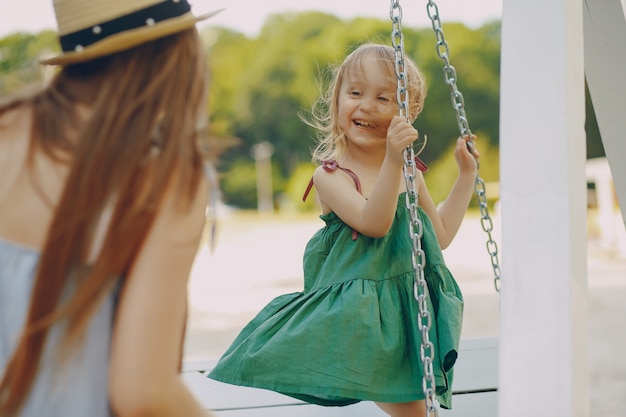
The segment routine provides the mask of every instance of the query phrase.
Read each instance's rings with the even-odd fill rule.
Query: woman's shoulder
[[[32,114],[30,107],[17,107],[0,113],[0,169],[3,173],[4,181],[4,185],[8,186],[20,171],[26,160],[30,143],[31,122]],[[0,190],[1,195],[3,190]]]
[[[2,159],[3,165],[8,162],[15,162],[16,158],[15,152],[22,153],[29,148],[32,123],[32,109],[30,105],[22,105],[14,108],[4,109],[0,108],[0,158],[3,154],[6,158]]]
[[[29,104],[23,104],[15,106],[4,107],[0,103],[0,137],[7,136],[14,136],[15,133],[21,131],[30,132],[32,113],[32,106]]]

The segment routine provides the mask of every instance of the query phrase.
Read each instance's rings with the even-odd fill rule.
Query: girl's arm
[[[419,179],[418,192],[420,205],[425,211],[433,224],[439,243],[442,249],[447,248],[452,241],[459,229],[464,216],[473,194],[474,186],[477,173],[477,166],[475,158],[467,149],[466,139],[458,138],[455,150],[455,158],[460,171],[456,181],[444,202],[439,205],[439,208],[436,207],[428,191],[422,175],[419,173]],[[473,147],[474,156],[479,157],[478,151]]]
[[[197,197],[187,212],[182,213],[175,207],[175,193],[168,192],[162,208],[128,277],[121,292],[113,332],[109,376],[110,403],[116,416],[170,416],[207,417],[213,415],[202,408],[187,388],[179,375],[179,365],[182,352],[182,341],[186,317],[187,293],[188,278],[205,222],[204,212],[208,197],[208,185],[202,180]]]
[[[402,116],[396,116],[392,120],[388,129],[386,149],[386,153],[376,180],[367,199],[356,190],[353,181],[348,175],[338,172],[326,172],[320,166],[314,174],[314,180],[320,201],[326,210],[335,212],[346,224],[363,235],[376,238],[385,236],[392,224],[398,201],[398,191],[401,186],[403,161],[402,152],[408,146],[417,138],[418,132]]]

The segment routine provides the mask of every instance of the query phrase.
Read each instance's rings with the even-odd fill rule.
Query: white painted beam
[[[609,162],[614,184],[622,212],[622,219],[626,219],[626,118],[624,114],[626,109],[626,78],[623,74],[626,69],[626,20],[623,0],[585,0],[584,17],[585,72],[589,89],[607,158]]]
[[[499,417],[551,416],[568,417],[589,417],[587,335],[585,132],[582,0],[504,0],[502,28],[500,163],[502,225],[502,270],[499,378]]]

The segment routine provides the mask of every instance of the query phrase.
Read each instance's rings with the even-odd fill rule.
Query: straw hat
[[[196,22],[207,19],[222,11],[218,10],[197,17],[191,13],[189,3],[184,0],[53,0],[58,27],[59,39],[63,53],[57,56],[41,61],[42,64],[53,65],[64,65],[86,61],[132,48],[143,43],[185,30],[194,26]]]

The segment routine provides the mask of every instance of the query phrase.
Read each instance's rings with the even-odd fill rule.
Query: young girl
[[[394,50],[389,46],[366,44],[353,51],[338,69],[325,105],[328,114],[319,116],[317,124],[323,135],[313,157],[320,164],[313,176],[326,225],[308,243],[304,257],[304,292],[278,296],[244,328],[210,374],[210,378],[233,384],[265,388],[319,405],[347,405],[363,400],[375,401],[385,412],[394,417],[425,416],[417,304],[413,294],[415,274],[411,259],[412,243],[408,231],[409,217],[404,198],[403,150],[418,138],[418,133],[405,118],[398,116]],[[422,247],[426,254],[425,274],[430,294],[428,306],[433,322],[429,335],[435,347],[434,368],[437,398],[443,407],[450,408],[453,364],[456,360],[462,320],[463,300],[458,287],[444,263],[441,250],[449,245],[458,230],[472,194],[477,168],[474,156],[468,151],[465,139],[459,139],[455,151],[460,174],[446,201],[436,209],[420,173],[414,181],[419,197],[419,214],[424,226]],[[422,109],[426,93],[425,80],[414,63],[407,61],[410,120],[414,121]]]

